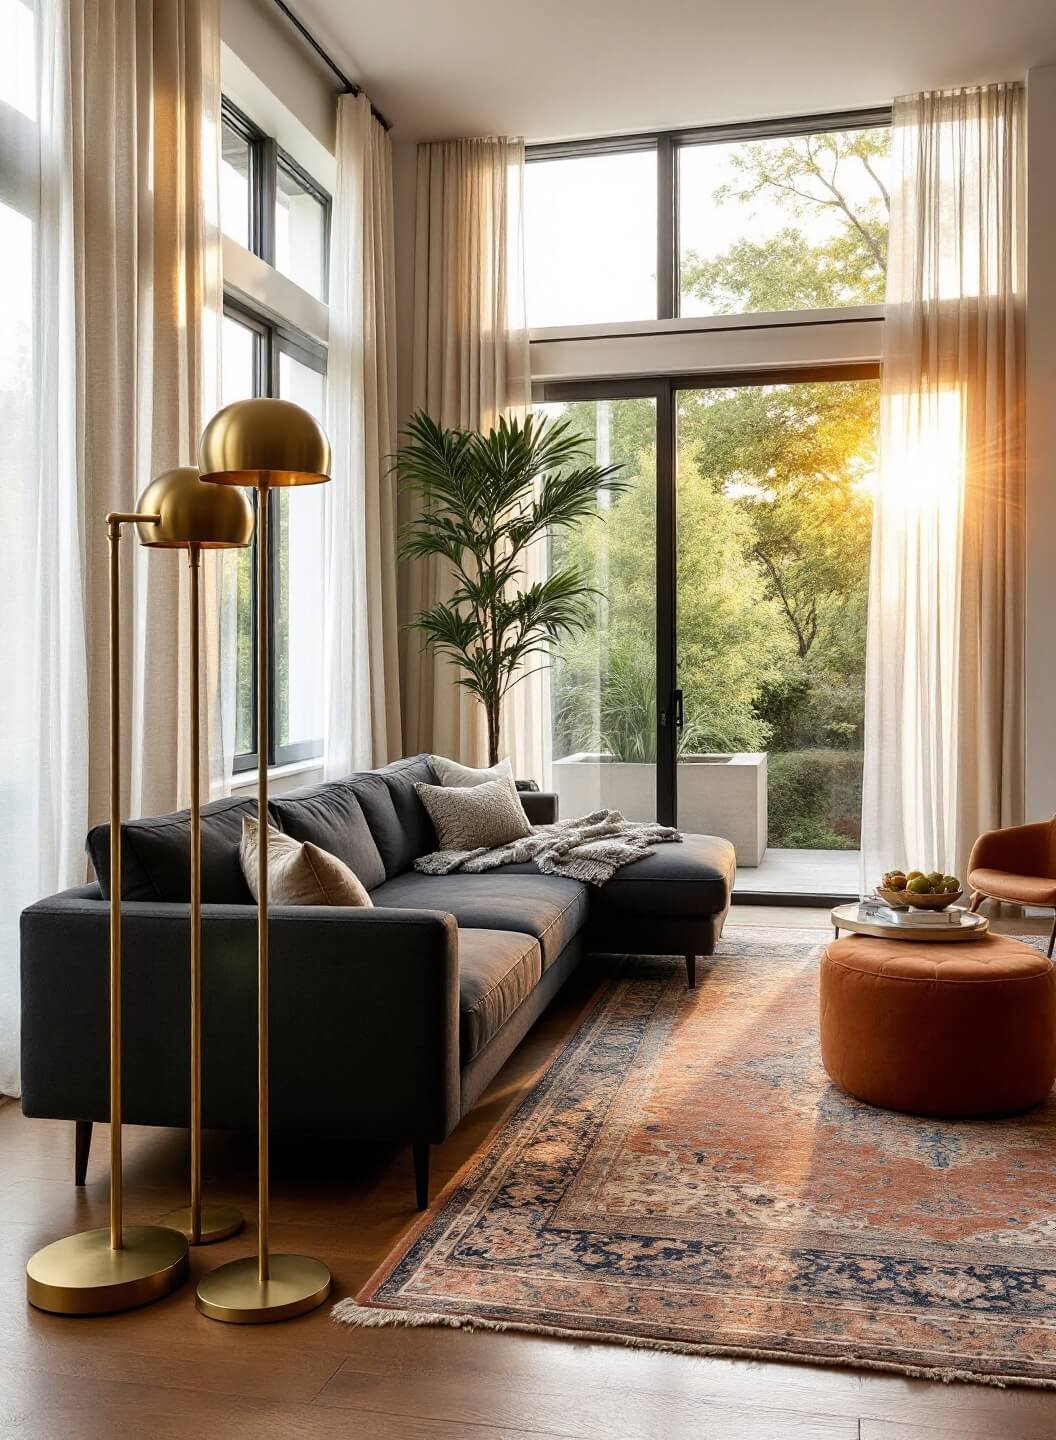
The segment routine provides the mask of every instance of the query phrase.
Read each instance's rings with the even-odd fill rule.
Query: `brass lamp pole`
[[[71,1315],[96,1315],[128,1309],[156,1300],[175,1289],[188,1274],[188,1247],[186,1237],[175,1229],[153,1225],[123,1224],[121,1072],[122,1068],[121,985],[121,824],[120,545],[122,525],[132,522],[147,528],[161,523],[158,513],[111,513],[106,516],[109,545],[110,741],[110,912],[109,991],[110,1144],[110,1226],[68,1236],[37,1251],[27,1263],[27,1295],[31,1304],[44,1310]]]
[[[268,859],[269,641],[269,498],[271,489],[328,481],[332,459],[328,439],[316,420],[302,408],[282,399],[257,398],[237,402],[221,410],[207,425],[199,448],[202,481],[257,489],[257,716],[258,800],[258,1255],[222,1265],[203,1277],[197,1291],[197,1308],[209,1318],[232,1323],[254,1324],[293,1318],[319,1306],[330,1292],[331,1275],[324,1263],[306,1256],[269,1253],[269,1008]]]
[[[192,1246],[213,1243],[234,1235],[243,1225],[242,1213],[233,1206],[211,1203],[202,1207],[202,1111],[201,1036],[202,1032],[200,744],[200,575],[202,550],[245,547],[252,541],[254,525],[252,508],[243,490],[202,484],[196,467],[176,467],[155,478],[139,499],[138,510],[161,517],[156,525],[139,524],[139,539],[146,548],[186,550],[190,575],[189,655],[190,663],[190,1005],[190,1204],[164,1216],[162,1222],[184,1233]]]

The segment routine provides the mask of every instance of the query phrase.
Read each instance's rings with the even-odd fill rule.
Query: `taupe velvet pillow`
[[[502,778],[471,787],[433,786],[419,782],[415,788],[437,832],[439,849],[456,851],[498,847],[532,834],[532,830],[511,778]]]
[[[268,890],[270,903],[279,906],[329,905],[333,906],[372,907],[370,895],[354,872],[341,860],[311,842],[301,842],[269,826],[268,835]],[[257,873],[258,857],[258,821],[244,816],[239,856],[242,870],[254,900],[258,899]]]
[[[491,768],[477,769],[468,767],[442,756],[430,755],[429,762],[441,786],[448,787],[472,787],[498,779],[505,778],[513,779],[513,769],[511,760],[508,756]]]

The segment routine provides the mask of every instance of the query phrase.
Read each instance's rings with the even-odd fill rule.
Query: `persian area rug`
[[[356,1325],[466,1325],[592,1338],[692,1352],[851,1365],[947,1379],[1056,1385],[1056,1101],[1001,1121],[935,1121],[874,1109],[835,1089],[821,1067],[817,1037],[817,964],[826,933],[732,926],[691,992],[681,959],[628,959],[615,965],[594,1007],[525,1100],[360,1293],[336,1306],[333,1318]]]

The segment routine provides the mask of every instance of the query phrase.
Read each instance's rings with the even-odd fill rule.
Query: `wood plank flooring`
[[[464,1440],[546,1440],[912,1440],[1049,1440],[1056,1435],[1056,1392],[925,1383],[859,1371],[703,1358],[505,1333],[420,1329],[355,1329],[331,1323],[327,1307],[289,1324],[253,1328],[220,1326],[197,1315],[192,1283],[156,1306],[108,1319],[65,1320],[33,1311],[24,1300],[24,1262],[39,1245],[71,1230],[105,1222],[107,1127],[97,1127],[85,1190],[72,1185],[73,1126],[22,1118],[16,1104],[0,1105],[0,1437],[27,1440],[184,1440],[205,1436],[236,1440]],[[273,1170],[273,1247],[318,1255],[333,1267],[336,1297],[349,1294],[364,1281],[415,1217],[410,1150],[357,1150],[324,1141],[275,1143]],[[521,1047],[464,1125],[434,1155],[434,1190],[447,1180],[526,1090],[588,1004],[596,974],[578,975]],[[182,1134],[129,1128],[126,1132],[128,1219],[151,1220],[182,1200],[188,1150]],[[212,1192],[254,1214],[253,1140],[209,1134],[205,1170]],[[827,912],[736,907],[733,923],[827,926]],[[193,1275],[253,1249],[252,1229],[240,1237],[192,1254]]]

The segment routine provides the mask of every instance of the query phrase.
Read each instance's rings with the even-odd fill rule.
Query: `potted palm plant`
[[[529,579],[529,552],[555,530],[597,515],[601,492],[617,493],[628,487],[617,475],[622,466],[594,464],[585,440],[565,421],[549,422],[529,414],[523,421],[503,418],[489,433],[439,427],[424,411],[412,416],[393,466],[402,487],[418,494],[423,509],[401,532],[401,556],[422,560],[434,555],[450,565],[453,587],[448,598],[421,611],[411,623],[423,633],[425,646],[444,657],[461,672],[457,683],[477,697],[485,709],[489,765],[500,759],[501,702],[510,689],[529,674],[547,666],[555,642],[592,624],[595,592],[577,567],[558,568],[540,579]]]

